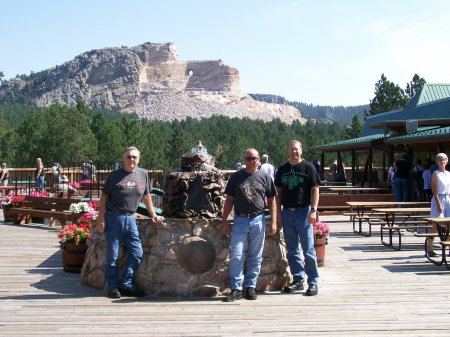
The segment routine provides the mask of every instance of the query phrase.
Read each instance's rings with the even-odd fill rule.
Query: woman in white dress
[[[444,153],[439,153],[436,157],[436,162],[438,169],[431,173],[431,177],[432,181],[431,186],[433,196],[431,200],[431,217],[450,217],[450,172],[446,170],[446,166],[448,163],[448,156]],[[428,246],[427,250],[429,256],[436,256],[436,253],[432,252],[433,240],[428,240]],[[433,232],[437,232],[437,228],[433,228]]]

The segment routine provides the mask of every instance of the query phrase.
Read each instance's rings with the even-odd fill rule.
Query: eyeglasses
[[[244,158],[246,161],[254,161],[258,159],[258,157],[254,156],[248,156]]]
[[[136,159],[139,157],[135,156],[128,155],[127,158],[128,159]]]

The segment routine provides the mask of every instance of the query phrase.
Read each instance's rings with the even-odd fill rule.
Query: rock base
[[[150,219],[137,219],[138,227],[141,237],[144,253],[143,259],[135,277],[136,287],[143,289],[148,296],[161,297],[210,297],[222,295],[228,291],[229,276],[228,272],[229,252],[229,238],[222,237],[220,227],[221,219],[166,219],[164,224],[154,224]],[[257,291],[270,291],[279,290],[290,281],[290,275],[284,247],[281,243],[279,234],[275,237],[266,236],[261,272],[257,285]],[[99,289],[105,289],[104,264],[106,246],[104,236],[95,233],[88,242],[88,249],[81,275],[82,284]],[[123,266],[126,256],[121,252],[118,266]]]

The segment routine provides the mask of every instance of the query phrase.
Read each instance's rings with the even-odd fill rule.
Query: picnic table
[[[386,188],[366,187],[345,186],[340,186],[342,187],[330,187],[327,189],[331,192],[338,192],[338,194],[349,193],[360,193],[388,191],[387,190]]]
[[[352,215],[353,231],[355,234],[359,234],[370,238],[372,232],[371,227],[372,227],[369,221],[372,219],[375,214],[373,209],[379,207],[388,207],[397,205],[401,206],[422,207],[428,206],[431,204],[428,202],[420,202],[416,201],[410,202],[399,202],[391,200],[392,201],[350,201],[346,202],[350,207],[350,212],[355,212],[356,210],[356,215]],[[368,233],[362,232],[362,224],[365,219],[369,224],[369,229]],[[356,221],[354,220],[358,220],[359,225],[359,229],[356,231],[355,225]]]
[[[370,221],[370,225],[380,225],[380,235],[382,244],[388,247],[390,247],[396,250],[401,250],[401,230],[406,230],[429,229],[433,227],[429,225],[423,225],[424,222],[427,222],[426,217],[430,214],[431,208],[429,207],[390,207],[388,208],[374,208],[373,211],[377,213],[381,213],[383,215],[383,219],[376,221]],[[393,244],[393,233],[395,230],[398,234],[399,241],[397,248]],[[384,229],[389,231],[389,242],[385,242],[383,233]]]

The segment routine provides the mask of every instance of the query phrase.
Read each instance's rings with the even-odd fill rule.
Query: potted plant
[[[74,213],[87,213],[93,211],[94,211],[91,202],[79,202],[77,203],[72,203],[69,208],[70,211]]]
[[[325,255],[325,246],[328,242],[329,232],[329,226],[325,223],[320,221],[316,221],[313,225],[314,242],[314,246],[316,251],[317,259],[318,266],[322,266],[324,265]]]
[[[12,208],[18,208],[22,207],[25,201],[25,197],[21,195],[6,195],[1,199],[0,203],[2,210],[3,208],[4,220],[6,222],[15,222],[15,215],[9,213],[9,209]]]
[[[83,202],[71,204],[70,210],[75,213],[83,213],[79,219],[78,223],[75,222],[70,225],[63,226],[57,235],[59,237],[62,251],[63,265],[63,271],[80,273],[84,262],[87,249],[87,241],[91,236],[91,231],[95,220],[97,216],[98,202],[93,202]]]

